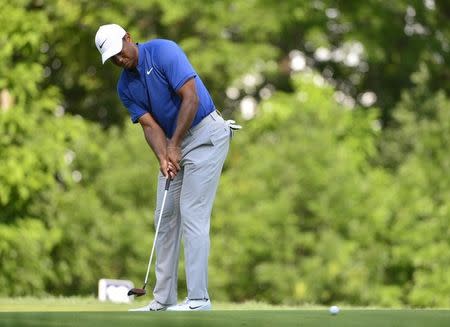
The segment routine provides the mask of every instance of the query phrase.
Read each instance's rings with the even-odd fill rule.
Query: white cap
[[[102,58],[102,62],[103,64],[106,60],[120,52],[122,50],[123,44],[122,40],[126,33],[126,31],[120,26],[116,24],[109,24],[100,26],[96,34],[95,39],[95,43],[97,48],[101,54]]]

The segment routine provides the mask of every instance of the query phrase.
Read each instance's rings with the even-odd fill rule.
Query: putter
[[[171,179],[170,180],[170,176],[166,181],[165,189],[161,206],[161,208],[157,225],[153,244],[149,260],[146,274],[143,287],[141,288],[133,288],[128,291],[128,296],[134,295],[137,297],[142,296],[146,294],[146,288],[151,265],[155,247],[158,235],[160,225],[164,208],[167,195]]]

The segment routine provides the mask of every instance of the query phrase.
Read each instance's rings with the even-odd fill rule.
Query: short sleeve
[[[119,82],[117,90],[118,92],[119,97],[122,103],[127,109],[130,115],[131,120],[133,123],[137,123],[140,117],[144,115],[144,114],[148,112],[146,110],[142,108],[133,101],[130,98],[126,93],[121,87],[121,83]]]
[[[167,40],[160,46],[158,54],[158,58],[160,69],[164,72],[169,83],[174,90],[177,91],[190,79],[196,76],[196,73],[193,68],[187,57],[183,51],[175,42]]]

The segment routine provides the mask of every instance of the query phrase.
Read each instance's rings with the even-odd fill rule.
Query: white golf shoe
[[[155,300],[154,300],[147,305],[143,307],[131,309],[127,310],[131,312],[136,312],[155,311],[165,311],[170,306],[159,303]]]
[[[186,299],[185,302],[172,306],[168,307],[166,311],[205,311],[212,310],[211,300],[207,299],[195,300]]]

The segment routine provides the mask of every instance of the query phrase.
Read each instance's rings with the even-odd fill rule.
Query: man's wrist
[[[180,142],[175,141],[175,140],[172,139],[168,141],[167,148],[181,148],[181,146]]]
[[[161,163],[166,160],[167,160],[167,153],[161,153],[157,155],[157,156],[159,163]]]

